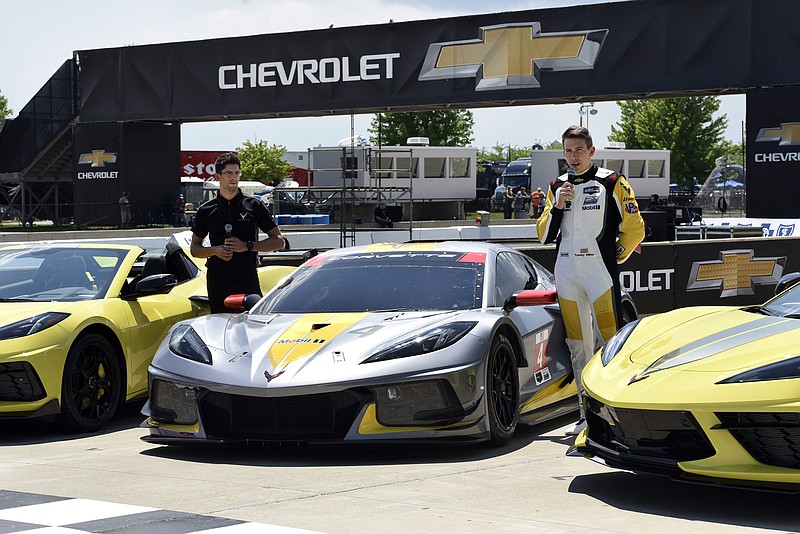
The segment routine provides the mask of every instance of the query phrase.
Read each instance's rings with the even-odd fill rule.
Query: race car
[[[149,369],[150,394],[143,410],[149,432],[142,440],[159,444],[250,442],[371,442],[444,440],[468,443],[486,441],[499,445],[510,440],[519,422],[534,424],[578,409],[577,394],[551,273],[523,253],[499,244],[465,242],[380,244],[330,250],[309,260],[253,305],[249,297],[238,298],[248,312],[207,316],[177,324],[164,339]],[[637,317],[632,301],[626,297],[624,305],[628,319]]]
[[[147,368],[159,344],[171,326],[179,321],[209,313],[204,271],[201,262],[190,258],[180,246],[168,244],[157,254],[135,245],[66,242],[54,244],[21,244],[0,246],[0,418],[23,418],[53,416],[68,430],[85,432],[99,430],[110,420],[121,403],[145,398],[147,393]],[[262,269],[262,282],[267,288],[292,269],[280,267]]]
[[[742,307],[690,307],[640,319],[623,327],[591,361],[583,373],[587,427],[577,438],[568,454],[579,454],[616,468],[643,473],[663,474],[678,480],[800,491],[800,289],[798,272],[783,277],[776,288],[779,294],[763,305]]]

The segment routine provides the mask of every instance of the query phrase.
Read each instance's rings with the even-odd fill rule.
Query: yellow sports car
[[[583,376],[587,425],[570,451],[625,470],[666,475],[680,480],[800,491],[800,289],[800,273],[786,275],[775,288],[778,295],[763,305],[746,307],[693,307],[644,318],[624,326],[586,366]]]
[[[0,248],[0,417],[28,417],[53,416],[69,430],[95,431],[109,421],[121,403],[147,397],[147,368],[161,340],[175,322],[209,313],[203,264],[189,257],[181,247],[171,242],[161,254],[145,257],[143,248],[134,244],[45,244],[7,245]],[[261,268],[260,275],[265,291],[292,269],[288,267]]]

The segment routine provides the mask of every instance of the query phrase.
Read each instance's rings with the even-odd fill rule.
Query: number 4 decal
[[[548,329],[535,333],[535,348],[534,371],[538,371],[547,366],[547,359],[546,352],[549,336]]]
[[[549,330],[543,330],[535,334],[535,346],[534,369],[534,379],[537,386],[552,379],[548,366],[547,368],[547,348],[549,336]]]

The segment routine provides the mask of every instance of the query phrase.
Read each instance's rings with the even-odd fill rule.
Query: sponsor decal
[[[776,230],[775,235],[783,237],[787,236],[791,236],[794,234],[795,226],[794,224],[780,224]]]
[[[400,58],[400,53],[365,54],[358,58],[342,57],[332,57],[317,59],[300,59],[289,62],[277,61],[270,61],[259,63],[222,65],[218,67],[218,87],[222,90],[234,90],[247,88],[302,85],[307,84],[319,84],[392,79],[394,72],[394,61]]]
[[[785,123],[781,123],[780,127],[775,127],[761,128],[754,141],[758,143],[765,142],[777,142],[779,146],[796,146],[800,145],[800,122],[789,122]],[[755,152],[754,159],[756,163],[800,162],[800,152]]]
[[[622,288],[629,292],[645,292],[654,291],[671,290],[674,268],[667,269],[654,269],[646,272],[634,271],[620,271],[619,276],[620,284]]]
[[[596,186],[588,186],[583,189],[584,194],[589,195],[599,195],[600,191],[600,187],[595,185]]]
[[[117,157],[117,153],[108,153],[103,150],[91,150],[93,152],[81,154],[78,161],[78,164],[90,164],[92,168],[105,167],[106,163],[116,163]]]
[[[479,27],[477,39],[434,43],[430,45],[418,78],[420,81],[445,80],[456,78],[476,78],[476,91],[540,87],[541,70],[556,72],[593,69],[598,53],[609,30],[604,29],[570,32],[542,33],[540,22],[511,23]]]
[[[305,337],[307,338],[295,339],[282,339],[277,342],[279,344],[284,344],[289,343],[293,344],[308,343],[319,344],[323,344],[328,340],[322,339],[312,339]]]
[[[584,197],[583,205],[588,205],[597,204],[597,203],[599,199],[597,196],[586,196],[588,197]]]
[[[638,213],[638,205],[634,202],[629,202],[625,203],[625,211],[629,214],[633,214]]]
[[[787,259],[786,257],[775,257],[755,258],[753,249],[747,250],[736,250],[720,251],[720,260],[702,261],[693,263],[687,285],[687,291],[720,290],[720,298],[754,294],[754,286],[759,285],[773,285],[777,283],[782,275]]]
[[[618,257],[622,255],[625,251],[626,250],[625,247],[620,245],[620,246],[617,247],[616,252],[616,257]]]
[[[264,375],[267,380],[268,383],[272,381],[274,379],[281,375],[285,372],[285,368],[275,374],[271,374],[267,371],[264,372]]]
[[[800,122],[791,122],[789,123],[781,123],[781,127],[763,128],[760,129],[755,141],[758,142],[778,142],[779,146],[800,145]]]
[[[89,165],[93,168],[104,168],[108,162],[109,165],[117,162],[117,153],[108,153],[103,150],[92,150],[92,152],[81,154],[78,160],[78,165]],[[88,172],[77,172],[77,180],[89,180],[118,179],[119,171],[90,171]]]
[[[584,205],[581,207],[582,211],[598,210],[602,209],[600,205],[595,204],[593,205]]]

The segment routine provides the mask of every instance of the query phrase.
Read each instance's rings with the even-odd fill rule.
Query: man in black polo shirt
[[[219,183],[219,192],[217,196],[201,205],[196,214],[190,251],[195,258],[207,258],[207,287],[212,313],[237,311],[224,307],[224,299],[231,294],[261,294],[257,271],[258,263],[257,253],[282,249],[284,245],[283,236],[267,208],[260,199],[243,194],[238,185],[241,175],[241,163],[236,153],[224,153],[215,162],[215,177]],[[267,239],[259,240],[259,229],[268,235]],[[205,236],[209,236],[210,246],[204,246]]]

